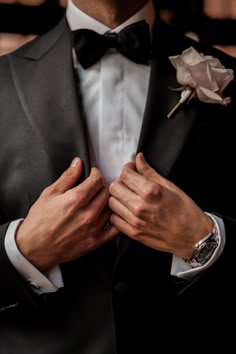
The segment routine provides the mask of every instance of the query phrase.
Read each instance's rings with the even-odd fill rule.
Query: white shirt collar
[[[103,34],[108,31],[117,32],[121,31],[122,29],[131,24],[139,21],[144,20],[148,23],[151,31],[153,26],[155,18],[155,11],[154,6],[152,1],[150,1],[140,10],[130,18],[123,23],[118,26],[117,28],[111,29],[95,19],[89,16],[83,12],[74,4],[72,0],[68,0],[68,3],[66,11],[66,15],[69,26],[72,31],[80,29],[90,29],[95,31],[100,34]]]

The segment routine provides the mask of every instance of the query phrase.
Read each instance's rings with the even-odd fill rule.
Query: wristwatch
[[[194,247],[193,253],[189,259],[184,259],[187,263],[191,265],[193,268],[205,265],[211,258],[213,254],[219,243],[219,238],[218,231],[215,225],[211,233],[210,233],[205,237],[201,240],[196,243]]]

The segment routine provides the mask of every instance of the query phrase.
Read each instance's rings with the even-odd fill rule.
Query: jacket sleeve
[[[5,236],[9,223],[7,223],[0,226],[0,312],[8,308],[19,306],[29,307],[34,308],[38,306],[39,297],[33,293],[30,287],[23,279],[11,263],[6,253],[4,243]]]

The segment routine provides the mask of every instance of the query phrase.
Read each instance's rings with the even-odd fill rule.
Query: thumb
[[[64,171],[62,175],[49,187],[53,193],[57,194],[61,194],[65,192],[73,187],[80,177],[82,173],[82,168],[83,168],[81,159],[79,157],[75,157],[72,161],[71,164],[68,169]]]
[[[136,171],[145,177],[149,180],[153,182],[158,183],[162,185],[167,186],[168,185],[168,181],[157,172],[147,163],[143,154],[141,152],[137,154],[136,159]]]

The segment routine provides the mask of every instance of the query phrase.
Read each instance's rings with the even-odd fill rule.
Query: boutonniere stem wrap
[[[201,53],[197,52],[193,47],[191,47],[183,51],[181,55],[174,56],[170,56],[169,59],[176,70],[176,77],[180,87],[173,90],[181,91],[181,95],[179,100],[172,110],[168,113],[167,118],[172,117],[175,112],[184,102],[189,101],[193,98],[196,98],[200,101],[207,103],[219,104],[227,106],[231,101],[231,97],[223,97],[223,91],[229,83],[234,77],[233,69],[227,69],[222,65],[218,59],[211,56],[205,56]]]

